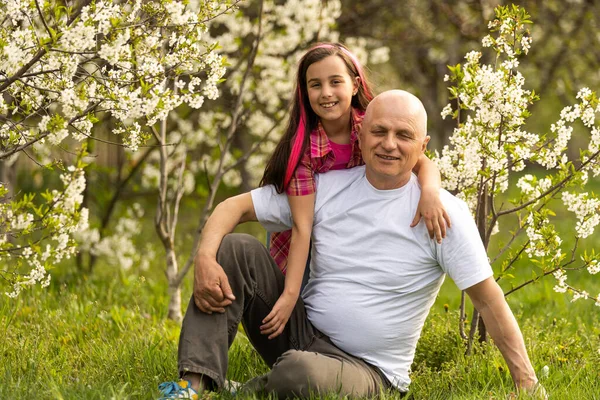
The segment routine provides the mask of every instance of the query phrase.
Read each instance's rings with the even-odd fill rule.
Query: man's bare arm
[[[226,306],[230,305],[235,298],[231,290],[226,274],[216,260],[217,253],[224,236],[231,232],[238,224],[249,221],[257,221],[252,200],[251,193],[245,193],[222,201],[215,209],[209,218],[202,232],[202,238],[195,258],[194,279],[194,300],[197,307],[202,311],[207,313],[218,312],[224,312]]]
[[[229,198],[218,204],[211,215],[202,231],[202,236],[197,254],[201,254],[205,256],[216,258],[217,252],[222,240],[225,235],[232,232],[238,224],[250,221],[256,221],[256,216],[250,192]]]
[[[522,335],[516,320],[505,299],[501,287],[491,277],[465,290],[482,317],[488,331],[501,352],[507,364],[516,387],[532,393],[536,390],[538,381],[534,370],[529,359]]]

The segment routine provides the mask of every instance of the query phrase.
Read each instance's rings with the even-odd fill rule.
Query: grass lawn
[[[167,300],[165,283],[159,272],[146,272],[143,277],[101,268],[90,278],[57,272],[49,289],[24,293],[16,302],[3,297],[0,304],[0,352],[2,359],[0,366],[0,399],[150,399],[156,397],[158,383],[175,378],[179,325],[165,319]],[[538,372],[547,364],[550,373],[541,380],[554,399],[600,399],[600,326],[598,319],[600,309],[589,302],[569,303],[568,298],[552,292],[553,279],[548,279],[508,298],[522,328],[533,363]],[[426,323],[413,366],[411,391],[408,399],[479,399],[506,398],[514,390],[505,364],[497,349],[487,345],[477,348],[475,355],[464,357],[464,344],[458,334],[458,292],[448,279]],[[229,379],[244,381],[267,370],[242,333],[238,337],[230,353]],[[191,286],[188,280],[184,289],[184,300],[189,298]],[[397,398],[392,392],[385,398]]]
[[[50,288],[24,292],[16,301],[0,295],[0,399],[150,399],[158,397],[158,383],[176,378],[179,324],[165,319],[168,301],[165,275],[160,269],[162,251],[157,246],[157,256],[149,270],[124,272],[100,263],[92,275],[78,274],[71,261],[54,270]],[[553,399],[600,399],[600,308],[590,301],[569,302],[571,297],[553,292],[554,278],[547,277],[507,297],[521,326],[532,362],[543,384]],[[464,356],[465,346],[458,332],[458,310],[460,294],[448,278],[429,316],[418,346],[411,377],[413,382],[407,399],[512,399],[513,385],[505,363],[494,345],[477,346],[472,356]],[[229,379],[243,381],[268,370],[241,332],[230,352]],[[500,281],[505,291],[529,278],[536,269],[524,258],[513,272],[514,278]],[[576,287],[582,286],[594,295],[600,292],[600,279],[583,271],[568,280]],[[183,306],[186,307],[191,291],[191,274],[183,287]],[[188,232],[193,229],[194,218],[182,218],[181,231]],[[600,234],[581,243],[589,249],[600,241]],[[566,217],[560,219],[557,230],[574,224],[573,220]],[[242,230],[258,235],[263,234],[260,228],[251,224]],[[155,239],[150,215],[145,230]],[[398,398],[396,393],[384,393],[383,398]],[[539,374],[546,365],[548,374]],[[191,243],[190,237],[183,237],[185,243]],[[518,398],[529,398],[521,394]]]

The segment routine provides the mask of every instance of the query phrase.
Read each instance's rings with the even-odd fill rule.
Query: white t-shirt
[[[490,277],[493,273],[475,224],[466,204],[444,190],[440,192],[441,199],[452,221],[452,225],[441,245],[430,239],[423,220],[413,229],[410,225],[416,211],[421,192],[415,175],[402,188],[391,190],[378,190],[367,181],[364,166],[318,175],[312,240],[310,280],[302,295],[309,320],[317,329],[325,334],[341,349],[379,368],[397,389],[406,391],[410,382],[409,371],[423,324],[447,272],[461,291]],[[292,225],[291,211],[285,194],[277,194],[273,186],[266,186],[251,192],[257,218],[268,231],[289,230]]]

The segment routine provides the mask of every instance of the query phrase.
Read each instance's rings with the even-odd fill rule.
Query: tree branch
[[[530,241],[528,240],[521,248],[509,263],[502,269],[502,273],[506,272],[520,257],[527,247],[529,245]],[[501,274],[497,279],[496,277],[496,282],[497,282],[502,278]]]
[[[178,216],[180,204],[182,198],[184,193],[183,182],[183,176],[185,169],[186,163],[187,151],[183,156],[180,168],[179,169],[177,190],[173,208],[173,213],[171,221],[170,228],[171,239],[174,243],[175,238],[175,234],[178,221]]]
[[[461,291],[460,315],[459,320],[459,332],[462,339],[464,340],[468,339],[468,337],[465,332],[464,327],[466,319],[465,302],[465,298],[466,296],[465,291]]]
[[[157,147],[149,147],[142,155],[137,161],[135,165],[131,169],[125,178],[119,182],[117,187],[110,200],[109,204],[105,213],[102,219],[101,226],[101,232],[106,229],[111,216],[115,208],[116,204],[122,193],[130,181],[144,164],[145,161],[150,155]]]
[[[555,272],[560,269],[565,269],[569,265],[575,262],[575,254],[578,244],[579,238],[576,238],[575,244],[571,252],[571,259],[566,263],[551,270],[547,271],[541,275],[535,277],[512,289],[504,294],[505,297],[522,288],[528,285],[537,281],[543,277]],[[585,263],[584,266],[585,268]]]
[[[45,19],[39,4],[38,0],[35,0],[35,4],[39,14],[41,20],[46,30],[50,37],[50,38],[54,38],[53,37],[52,33]]]
[[[37,137],[26,143],[13,149],[3,153],[0,153],[0,161],[30,146],[49,135],[51,132],[46,132],[41,134]],[[68,123],[69,126],[75,121],[80,118],[81,118],[91,111],[92,111],[102,102],[98,102],[91,105],[85,110],[80,114],[72,118]]]
[[[25,78],[38,76],[40,75],[52,73],[61,71],[59,70],[61,69],[53,69],[49,70],[41,70],[41,71],[24,74],[19,78]],[[3,83],[9,79],[0,79],[0,83]]]
[[[155,226],[159,237],[165,246],[165,248],[168,248],[168,237],[164,223],[164,218],[167,206],[166,204],[167,180],[167,172],[166,168],[167,160],[166,147],[159,147],[160,161],[160,175],[159,192],[157,208],[157,213],[155,217]],[[162,121],[160,133],[154,132],[160,144],[166,142],[166,119]],[[154,125],[151,130],[156,131]]]
[[[263,0],[261,0],[259,6],[258,25],[258,29],[255,42],[248,61],[247,66],[240,84],[239,94],[235,104],[230,127],[226,139],[226,143],[221,154],[217,171],[218,171],[210,187],[210,194],[203,208],[202,215],[197,228],[193,248],[191,253],[185,265],[181,270],[176,279],[176,284],[179,285],[191,267],[197,251],[200,240],[201,233],[208,218],[209,212],[212,208],[218,187],[223,176],[223,170],[224,160],[231,145],[232,139],[238,128],[238,119],[240,114],[244,91],[247,80],[253,67],[254,63],[262,37]]]
[[[500,216],[516,212],[532,204],[533,204],[554,191],[563,187],[569,180],[573,178],[574,174],[575,173],[571,173],[558,183],[547,190],[536,198],[529,201],[521,205],[511,209],[498,212],[498,216]],[[600,155],[600,150],[599,150],[591,156],[586,162],[582,163],[579,167],[575,169],[575,172],[578,172],[584,168],[588,164],[593,160]]]
[[[38,51],[30,61],[21,68],[13,75],[5,80],[3,84],[0,85],[0,93],[1,93],[24,74],[44,56],[47,52],[46,48],[42,48],[38,50]],[[84,0],[79,7],[72,16],[68,19],[67,26],[68,26],[81,14],[82,8],[86,6],[92,2],[92,0]],[[0,159],[2,159],[1,155]]]
[[[509,249],[511,245],[518,236],[522,231],[527,224],[525,224],[519,228],[513,235],[509,241],[500,251],[494,258],[494,259],[489,263],[493,265],[497,259],[503,255],[505,251]]]

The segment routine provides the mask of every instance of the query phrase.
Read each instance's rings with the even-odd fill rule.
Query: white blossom
[[[482,40],[482,46],[484,47],[488,47],[492,46],[493,42],[493,40],[491,36],[490,35],[486,35]]]
[[[577,300],[581,298],[586,299],[589,297],[589,292],[588,294],[585,290],[583,291],[574,291],[573,293],[573,297],[571,301],[571,302],[575,302]]]
[[[370,52],[369,57],[369,64],[373,65],[386,63],[389,59],[390,48],[386,47],[380,47],[375,49],[374,49]]]
[[[69,133],[67,129],[61,129],[54,132],[50,133],[47,137],[49,143],[53,145],[57,145],[61,143],[68,135]]]
[[[562,270],[558,270],[553,274],[557,281],[557,283],[553,288],[555,292],[562,293],[566,293],[568,286],[566,283],[567,276],[566,275]]]
[[[453,113],[453,110],[451,104],[447,104],[444,108],[441,113],[442,119],[446,119],[445,118]]]
[[[592,275],[594,275],[600,272],[600,262],[599,264],[598,260],[592,260],[589,264],[587,268],[588,272]]]
[[[78,21],[72,28],[68,30],[66,34],[62,36],[59,43],[64,51],[84,51],[94,47],[96,43],[95,41],[96,29],[95,25],[88,25],[83,21]]]
[[[131,207],[127,209],[124,216],[119,219],[112,235],[106,236],[100,240],[96,229],[81,233],[78,240],[83,241],[91,238],[93,242],[87,244],[90,248],[91,253],[106,260],[111,265],[125,270],[129,270],[135,265],[142,263],[148,264],[148,257],[152,257],[153,253],[139,252],[133,240],[140,233],[141,225],[141,220],[144,214],[144,210],[138,203],[134,203]]]
[[[44,115],[41,119],[38,125],[39,130],[43,132],[47,130],[48,121],[49,123],[50,121],[50,116],[46,115]]]
[[[588,198],[588,193],[576,194],[564,191],[562,194],[562,199],[564,204],[568,210],[575,213],[577,219],[577,223],[575,229],[577,233],[578,237],[585,238],[591,235],[596,227],[600,222],[600,199],[594,198]]]
[[[521,46],[522,48],[524,53],[527,54],[531,46],[532,41],[532,37],[528,36],[523,36],[521,40]]]
[[[592,92],[588,87],[584,87],[580,89],[576,96],[576,98],[582,100],[583,104],[587,104],[587,99],[592,93]]]
[[[31,225],[34,219],[34,216],[30,213],[23,213],[25,214],[20,214],[16,217],[18,218],[13,218],[11,222],[11,228],[14,230],[21,230],[28,229]]]
[[[466,58],[468,64],[474,64],[478,62],[480,57],[481,57],[481,53],[476,51],[471,51],[465,56],[465,60]]]

